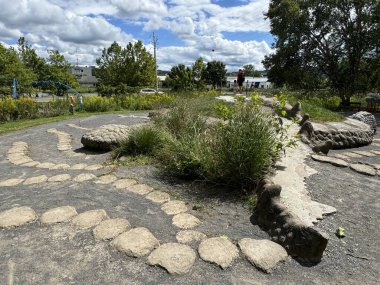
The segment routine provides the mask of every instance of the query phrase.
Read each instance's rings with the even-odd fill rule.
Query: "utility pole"
[[[158,77],[157,62],[157,58],[156,54],[158,38],[156,37],[154,31],[153,34],[153,40],[154,52],[155,68],[155,76],[156,88],[156,92],[158,92]]]
[[[79,49],[77,48],[76,48],[76,56],[77,62],[76,64],[77,68],[79,64],[79,58],[78,53]]]

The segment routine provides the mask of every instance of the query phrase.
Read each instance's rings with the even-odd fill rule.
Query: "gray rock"
[[[170,274],[177,275],[181,275],[189,272],[193,265],[195,261],[196,257],[194,250],[190,247],[186,245],[175,243],[168,243],[160,246],[151,253],[148,258],[148,264],[153,265],[158,265],[166,269]]]
[[[85,147],[94,149],[105,150],[110,150],[114,147],[118,145],[123,140],[127,139],[130,129],[130,127],[123,125],[115,125],[105,125],[98,128],[90,131],[82,136],[81,142]]]
[[[17,227],[33,221],[36,220],[37,216],[33,209],[29,207],[17,207],[1,212],[0,213],[0,228],[6,228]]]
[[[84,212],[73,218],[71,222],[76,226],[83,229],[86,229],[97,225],[102,221],[108,218],[106,211],[102,209],[98,209],[96,210],[92,210]]]
[[[151,251],[159,246],[159,242],[148,229],[144,228],[135,228],[131,230],[120,235],[113,240],[111,244],[114,247],[118,250],[125,253],[129,256],[136,257],[140,257],[149,254]]]
[[[66,222],[70,220],[75,216],[77,215],[77,212],[75,208],[71,206],[62,206],[64,207],[60,207],[52,209],[51,209],[41,215],[40,220],[42,224],[50,224]]]
[[[271,273],[275,269],[279,263],[284,261],[287,259],[288,255],[285,249],[280,245],[274,242],[267,240],[257,240],[246,238],[240,240],[238,244],[242,252],[253,265],[267,273]]]
[[[222,237],[213,237],[215,238],[210,238],[202,241],[199,246],[198,251],[201,258],[205,261],[209,262],[214,263],[219,266],[223,269],[230,267],[234,261],[238,258],[239,252],[237,248],[228,238]]]
[[[367,175],[370,176],[376,176],[376,169],[371,166],[357,163],[355,164],[351,164],[350,167],[353,170],[361,174]]]
[[[338,167],[348,167],[349,165],[347,162],[341,159],[333,157],[319,155],[313,154],[315,155],[311,155],[312,159],[321,162],[329,163],[331,164]]]
[[[102,221],[102,222],[93,229],[93,234],[96,240],[107,240],[115,238],[115,237],[131,228],[131,226],[127,219],[123,219],[118,218],[116,219],[110,219]]]

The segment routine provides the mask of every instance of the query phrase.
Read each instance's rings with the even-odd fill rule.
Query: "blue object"
[[[13,78],[12,91],[12,97],[15,99],[17,99],[17,82],[16,78]]]

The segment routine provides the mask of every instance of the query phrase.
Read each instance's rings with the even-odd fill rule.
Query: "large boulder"
[[[368,112],[364,111],[359,111],[361,112],[358,112],[349,117],[350,118],[361,121],[361,122],[365,123],[370,126],[374,133],[376,133],[377,128],[377,124],[376,119],[374,115]]]
[[[357,120],[349,118],[342,122],[329,122],[324,124],[307,121],[302,125],[299,132],[302,141],[313,146],[317,146],[327,142],[327,141],[331,141],[333,149],[351,148],[363,146],[372,143],[373,137],[373,129],[367,124]]]
[[[121,141],[127,138],[131,128],[127,126],[123,125],[109,124],[111,125],[104,125],[85,134],[81,137],[81,142],[85,147],[94,149],[105,150],[111,150],[113,147],[118,146]]]

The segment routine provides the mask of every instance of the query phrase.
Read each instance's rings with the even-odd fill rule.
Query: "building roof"
[[[266,77],[250,77],[246,76],[245,78],[245,82],[268,82],[268,78]],[[235,82],[233,81],[237,79],[237,78],[238,77],[227,77],[227,82]]]

